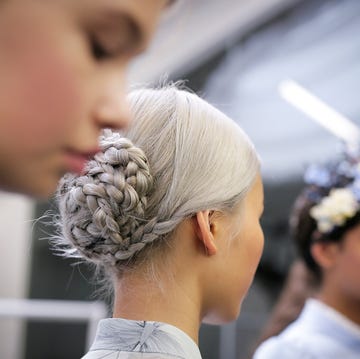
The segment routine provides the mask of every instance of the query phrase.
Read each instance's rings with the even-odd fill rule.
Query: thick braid
[[[115,133],[108,132],[100,139],[101,153],[97,154],[93,160],[89,162],[84,176],[76,177],[69,175],[65,176],[60,184],[59,191],[61,197],[59,205],[64,239],[71,242],[79,254],[93,261],[114,265],[119,261],[127,260],[143,249],[145,245],[154,241],[164,232],[164,225],[157,223],[156,217],[148,221],[145,217],[147,198],[153,187],[153,181],[145,154],[128,140]]]

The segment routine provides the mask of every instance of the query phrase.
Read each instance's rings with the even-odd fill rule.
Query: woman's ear
[[[327,243],[315,242],[311,247],[311,253],[314,259],[319,266],[324,270],[329,269],[335,264],[338,250],[338,244],[336,243]]]
[[[213,227],[211,223],[211,215],[212,211],[207,210],[203,211],[197,212],[194,218],[194,222],[195,232],[198,238],[203,244],[205,248],[206,252],[209,256],[217,254],[217,249],[214,238]]]

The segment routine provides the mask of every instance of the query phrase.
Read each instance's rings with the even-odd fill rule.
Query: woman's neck
[[[132,273],[118,280],[115,286],[115,296],[113,317],[135,320],[142,320],[163,322],[174,326],[180,329],[190,336],[198,344],[198,334],[201,322],[201,303],[199,294],[194,281],[194,283],[185,283],[180,276],[176,278],[166,274],[160,278],[145,278],[144,274],[140,275]]]
[[[336,288],[335,289],[329,286],[325,286],[318,292],[317,298],[324,303],[333,308],[356,324],[360,325],[360,299],[352,297],[341,292]]]

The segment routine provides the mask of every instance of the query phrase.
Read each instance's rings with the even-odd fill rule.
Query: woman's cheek
[[[63,23],[57,23],[55,19],[40,15],[47,15],[41,13],[38,17],[24,15],[21,22],[16,25],[8,25],[8,34],[9,40],[5,44],[5,54],[1,59],[0,63],[5,70],[1,72],[2,76],[1,92],[2,98],[6,99],[5,106],[1,107],[9,125],[9,132],[11,127],[11,135],[15,134],[23,139],[29,148],[38,146],[48,138],[48,142],[58,142],[63,135],[70,130],[74,123],[84,118],[83,97],[81,87],[85,88],[84,79],[80,81],[79,68],[84,68],[83,63],[79,63],[81,50],[73,47],[69,48],[72,32],[68,34],[61,27]]]
[[[71,66],[61,61],[61,58],[49,54],[46,56],[42,56],[40,61],[35,61],[28,75],[28,82],[23,95],[23,100],[27,104],[24,108],[24,115],[29,117],[29,124],[36,133],[40,136],[55,136],[51,139],[57,141],[63,136],[67,134],[71,129],[83,116],[84,111],[81,111],[82,100],[80,92],[80,85],[76,75],[71,69]]]

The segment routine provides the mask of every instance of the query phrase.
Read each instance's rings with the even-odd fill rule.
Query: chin
[[[44,180],[39,182],[29,180],[29,183],[24,183],[22,186],[21,184],[15,188],[12,189],[11,192],[16,192],[38,200],[48,200],[52,196],[56,189],[58,183],[57,179],[49,179],[45,181]]]
[[[38,175],[37,168],[35,168],[32,172],[25,170],[23,172],[19,171],[5,178],[0,178],[0,189],[7,192],[25,195],[32,198],[36,199],[45,200],[49,198],[55,191],[57,187],[60,177],[55,173],[48,171],[42,171],[42,174]]]
[[[29,196],[39,200],[47,200],[52,197],[57,187],[57,182],[49,184],[47,184],[43,185],[45,186],[38,187],[34,187],[33,190],[26,194],[30,195]]]

